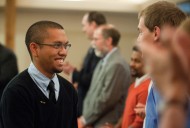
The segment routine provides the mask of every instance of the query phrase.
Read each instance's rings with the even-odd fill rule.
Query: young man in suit
[[[86,95],[90,86],[93,73],[95,68],[101,57],[95,54],[94,49],[92,45],[90,45],[90,48],[89,48],[85,58],[82,65],[81,70],[76,69],[74,66],[67,62],[64,67],[64,72],[67,74],[72,74],[72,82],[74,83],[78,83],[78,89],[77,87],[79,100],[78,105],[78,116],[81,116],[83,107],[83,102]],[[82,23],[82,31],[87,35],[88,39],[92,40],[94,31],[95,31],[97,27],[101,25],[106,24],[106,20],[105,16],[101,13],[93,11],[87,13],[83,16]]]
[[[0,45],[0,100],[2,95],[2,94],[5,87],[12,78],[18,74],[18,69],[16,56],[15,55],[12,51],[1,44]]]
[[[25,70],[14,78],[7,86],[3,93],[2,98],[0,105],[0,118],[1,128],[66,128],[77,128],[77,94],[73,86],[66,80],[57,74],[63,71],[63,62],[66,57],[71,44],[70,44],[64,29],[60,24],[50,21],[39,21],[30,26],[26,34],[25,42],[30,55],[32,61],[28,69]]]
[[[103,58],[98,64],[94,72],[91,84],[90,89],[88,92],[84,102],[84,107],[82,115],[78,120],[79,128],[82,128],[86,126],[92,126],[95,128],[99,128],[99,127],[107,122],[108,123],[115,124],[121,115],[123,111],[126,94],[126,91],[129,85],[130,81],[130,71],[129,66],[124,59],[120,54],[118,47],[120,36],[120,34],[118,30],[112,26],[108,25],[104,25],[95,30],[93,37],[93,42],[95,46],[95,51],[100,54]]]

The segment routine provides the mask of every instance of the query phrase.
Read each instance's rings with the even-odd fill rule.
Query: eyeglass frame
[[[62,49],[63,48],[68,51],[71,46],[71,44],[69,42],[65,43],[63,43],[57,42],[53,44],[54,43],[42,43],[34,42],[39,45],[43,45],[52,47],[56,49]],[[67,47],[68,47],[68,48],[67,49]]]

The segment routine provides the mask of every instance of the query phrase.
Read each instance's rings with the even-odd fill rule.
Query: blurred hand
[[[120,118],[116,125],[115,124],[114,128],[122,128],[122,119],[124,118]]]
[[[138,103],[134,109],[135,113],[143,119],[144,119],[146,114],[145,113],[145,105],[141,103]]]
[[[109,123],[105,123],[105,124],[99,127],[100,128],[114,128],[114,125],[113,125]]]
[[[98,128],[121,128],[121,123],[119,123],[115,125],[109,123],[105,123],[105,124]]]
[[[66,75],[70,75],[74,70],[76,68],[69,63],[69,62],[65,62],[63,67],[63,71]]]
[[[83,123],[81,118],[79,118],[77,119],[78,123],[78,128],[85,128],[84,124]]]
[[[184,125],[186,125],[185,120],[186,122],[186,116],[183,115],[186,115],[184,110],[180,108],[178,107],[180,106],[174,105],[169,105],[171,106],[167,106],[166,110],[162,113],[162,119],[161,117],[159,128],[183,128],[187,127]]]
[[[89,126],[84,125],[83,120],[82,122],[82,117],[80,117],[77,119],[78,123],[78,128],[92,128],[94,127],[87,125]]]

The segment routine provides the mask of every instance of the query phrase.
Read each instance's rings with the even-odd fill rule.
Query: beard
[[[143,73],[138,71],[139,70],[131,69],[131,76],[137,78],[139,78],[143,76],[144,74]]]
[[[53,73],[60,73],[64,70],[55,69],[53,69]]]
[[[101,58],[105,56],[104,55],[103,52],[98,49],[95,44],[91,43],[92,48],[94,48],[94,51],[96,56]]]
[[[97,57],[101,57],[101,59],[104,55],[100,50],[96,49],[95,50],[95,54]]]

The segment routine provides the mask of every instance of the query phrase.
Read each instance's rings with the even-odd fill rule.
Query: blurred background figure
[[[92,45],[91,43],[87,53],[80,71],[78,70],[72,65],[69,62],[65,63],[64,68],[64,73],[69,74],[67,75],[72,74],[72,82],[74,83],[78,83],[78,98],[79,96],[78,105],[78,116],[81,116],[83,106],[83,102],[86,95],[90,86],[93,73],[95,68],[101,57],[96,54],[95,53]],[[84,15],[82,21],[82,30],[87,36],[90,41],[92,40],[94,31],[95,31],[97,27],[101,25],[106,24],[106,20],[105,16],[101,13],[93,11],[91,12],[89,12]]]
[[[141,115],[136,114],[136,111],[138,111],[138,108],[135,107],[138,106],[145,105],[148,93],[148,87],[150,83],[150,79],[146,73],[145,72],[145,67],[143,59],[142,53],[138,47],[136,46],[134,46],[132,50],[133,50],[131,57],[130,65],[131,71],[131,75],[135,78],[136,78],[135,82],[130,86],[128,91],[128,95],[126,99],[125,107],[124,112],[121,118],[115,126],[108,124],[108,123],[101,127],[104,128],[142,128],[143,126],[143,121],[144,119],[140,117]]]
[[[2,95],[2,94],[5,87],[12,78],[18,74],[17,58],[16,57],[14,53],[9,49],[4,46],[0,43],[0,100]]]
[[[118,47],[119,42],[120,38],[120,34],[117,29],[110,25],[105,25],[107,26],[101,26],[97,29],[95,30],[93,38],[93,42],[95,45],[95,50],[99,52],[103,57],[103,58],[98,64],[93,75],[91,85],[84,102],[84,107],[82,115],[79,119],[78,121],[79,125],[79,128],[83,128],[87,126],[91,126],[95,128],[99,128],[102,124],[109,123],[115,125],[118,120],[121,116],[123,112],[125,98],[126,96],[126,91],[129,86],[130,80],[130,71],[129,66],[120,54]]]
[[[137,46],[133,46],[132,51],[131,59],[130,60],[130,65],[131,77],[132,81],[131,79],[131,84],[133,84],[136,80],[137,79],[144,75],[145,74],[144,69],[145,71],[144,67],[143,56],[141,52]]]
[[[160,68],[159,65],[163,65],[163,63],[170,62],[172,62],[168,59],[162,61],[157,57],[161,57],[161,51],[162,51],[161,46],[164,45],[169,45],[165,42],[171,41],[177,28],[180,24],[186,17],[186,15],[178,8],[172,3],[164,1],[160,1],[150,5],[144,9],[139,13],[139,21],[138,28],[139,30],[138,43],[143,53],[143,54],[146,64],[148,67],[154,82],[151,85],[149,94],[147,99],[146,108],[146,115],[144,125],[145,128],[158,128],[159,118],[158,107],[162,100],[163,102],[161,95],[165,89],[163,89],[163,88],[168,85],[162,85],[163,87],[159,87],[159,83],[163,81],[169,77],[161,77],[164,79],[154,79],[154,72],[161,73],[156,75],[158,75],[162,76],[164,73],[164,76],[169,69],[170,71],[170,67],[166,66]],[[152,56],[153,55],[146,51],[157,51],[157,56]],[[153,64],[152,59],[156,61]],[[157,50],[156,50],[156,48],[161,50]]]
[[[142,53],[137,46],[133,47],[133,53],[132,53],[130,65],[131,69],[131,75],[135,77],[137,77],[136,78],[135,82],[131,85],[128,91],[128,95],[126,101],[125,108],[122,121],[122,128],[142,128],[144,119],[140,117],[140,116],[136,114],[136,106],[143,105],[145,105],[148,93],[148,89],[150,81],[150,79],[149,77],[145,72],[144,66],[145,67],[143,58]]]
[[[164,105],[162,108],[161,115],[160,128],[189,128],[190,126],[190,103],[189,99],[190,89],[190,73],[189,75],[190,67],[190,56],[189,52],[190,46],[190,17],[183,22],[182,23],[177,30],[173,38],[172,42],[168,42],[167,41],[168,45],[162,45],[159,49],[156,47],[154,47],[154,52],[147,49],[147,53],[151,54],[151,61],[154,65],[155,70],[159,68],[171,67],[169,69],[161,75],[160,71],[153,72],[154,79],[157,81],[160,81],[158,87],[162,88],[163,91],[164,89],[163,95],[165,100]],[[156,64],[156,61],[162,61],[163,63],[159,65]],[[160,55],[156,55],[157,52],[160,52]],[[153,56],[157,58],[153,60]],[[166,61],[169,60],[171,61]]]

